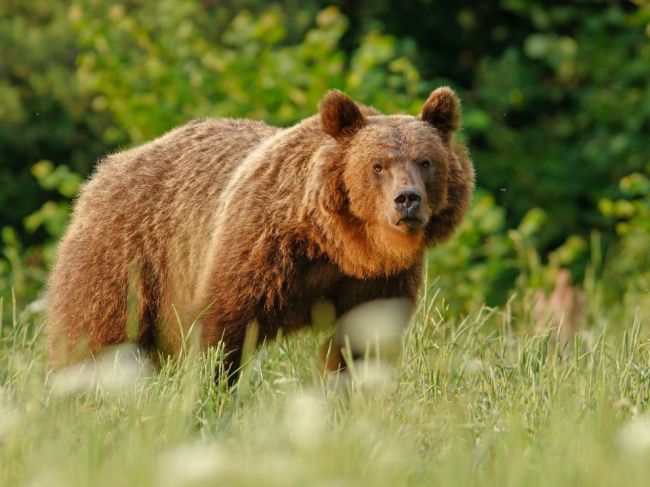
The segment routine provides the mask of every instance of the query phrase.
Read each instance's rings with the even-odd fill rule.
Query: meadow
[[[128,349],[121,349],[91,370],[77,370],[56,380],[47,371],[42,318],[24,309],[15,309],[15,320],[3,323],[0,362],[0,485],[172,485],[646,485],[650,469],[650,417],[645,414],[650,386],[650,339],[642,333],[641,319],[632,312],[625,316],[625,332],[617,332],[605,318],[597,327],[577,334],[566,350],[559,347],[550,328],[534,333],[523,323],[515,323],[511,308],[480,308],[464,318],[449,308],[434,282],[426,285],[400,360],[392,367],[371,358],[354,365],[347,377],[321,373],[316,351],[325,332],[309,331],[275,341],[250,354],[239,382],[232,388],[212,380],[221,352],[188,353],[183,360],[166,362],[160,372],[153,372]]]

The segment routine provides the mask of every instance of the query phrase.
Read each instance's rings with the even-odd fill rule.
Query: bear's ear
[[[459,127],[460,109],[460,101],[458,97],[452,89],[448,87],[440,87],[432,92],[423,107],[420,117],[421,119],[437,128],[444,140],[449,141],[453,132]]]
[[[331,136],[337,138],[352,135],[366,124],[366,120],[356,103],[341,91],[335,90],[329,90],[320,102],[320,115],[322,128],[324,132]]]

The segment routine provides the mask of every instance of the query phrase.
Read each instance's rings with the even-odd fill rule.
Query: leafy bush
[[[619,184],[621,195],[618,199],[602,199],[599,205],[603,215],[615,222],[615,229],[619,239],[616,246],[611,249],[610,264],[606,270],[605,277],[608,284],[609,300],[615,302],[622,296],[622,305],[629,307],[636,307],[645,316],[650,312],[650,169],[649,163],[643,172],[636,172],[622,178]]]
[[[494,196],[484,190],[478,190],[473,205],[455,237],[449,242],[431,251],[428,260],[428,278],[442,289],[444,297],[450,306],[468,314],[486,304],[493,306],[504,304],[515,292],[522,298],[528,297],[537,290],[552,290],[557,272],[563,267],[574,270],[575,281],[579,282],[583,276],[581,271],[587,266],[589,259],[587,242],[579,236],[572,235],[545,259],[540,251],[548,226],[549,218],[546,212],[539,208],[532,208],[514,228],[508,229],[504,209],[496,204]]]
[[[418,113],[418,98],[424,96],[426,87],[420,80],[417,71],[404,55],[405,47],[394,38],[372,33],[363,38],[358,48],[349,54],[339,49],[339,42],[347,28],[347,20],[337,9],[330,7],[320,11],[296,43],[288,42],[286,26],[290,20],[281,10],[272,7],[255,15],[247,11],[240,12],[215,36],[215,27],[207,22],[200,2],[187,1],[180,3],[150,3],[127,10],[122,6],[102,6],[75,10],[72,26],[77,34],[80,48],[76,80],[80,87],[93,98],[93,110],[108,112],[116,124],[104,133],[104,138],[108,143],[139,142],[149,139],[190,118],[206,116],[248,117],[286,126],[314,113],[319,100],[328,88],[341,88],[357,99],[388,111],[404,110]],[[112,19],[110,26],[101,20],[105,15]],[[166,22],[151,21],[164,17]]]

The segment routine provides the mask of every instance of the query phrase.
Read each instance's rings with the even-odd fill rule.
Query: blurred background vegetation
[[[574,285],[589,290],[590,305],[609,310],[633,306],[648,314],[650,303],[650,1],[585,0],[572,2],[531,0],[455,1],[365,0],[264,2],[257,0],[128,0],[120,3],[103,0],[54,1],[48,0],[0,0],[0,294],[6,303],[19,298],[25,305],[39,297],[77,189],[101,155],[143,142],[195,117],[248,117],[286,126],[314,113],[324,91],[335,87],[383,111],[417,114],[429,91],[444,83],[459,91],[464,103],[464,138],[472,149],[479,185],[472,211],[454,240],[430,254],[430,279],[436,279],[448,304],[467,313],[483,303],[501,305],[516,295],[524,313],[534,292],[551,291],[560,268],[571,269]]]

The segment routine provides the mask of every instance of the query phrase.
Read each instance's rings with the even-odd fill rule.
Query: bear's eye
[[[419,161],[418,162],[419,167],[423,169],[427,169],[431,167],[431,160],[428,158],[426,158]]]
[[[380,164],[376,163],[373,166],[373,171],[378,174],[382,172],[383,171],[383,167]]]

